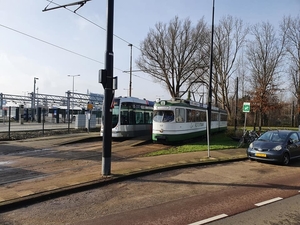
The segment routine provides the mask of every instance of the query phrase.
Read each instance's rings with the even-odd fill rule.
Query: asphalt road
[[[299,210],[300,170],[300,161],[293,162],[290,166],[286,167],[278,165],[247,161],[228,163],[177,170],[155,174],[109,185],[104,187],[83,192],[43,202],[0,214],[0,224],[12,224],[16,225],[37,224],[107,224],[111,225],[118,224],[126,225],[139,224],[170,224],[174,225],[203,224],[211,218],[220,215],[227,216],[215,224],[244,224],[240,222],[254,217],[258,221],[250,224],[289,224],[282,220],[265,217],[265,213],[256,214],[265,208],[266,212],[273,211],[269,207],[275,204],[282,204],[279,208],[283,207],[288,208],[294,220],[300,223],[299,215],[295,214]],[[260,203],[277,198],[279,202],[260,207]],[[294,199],[290,196],[297,196],[292,205],[286,205],[285,199]],[[259,210],[249,215],[242,213],[254,210]],[[229,220],[235,215],[242,215],[236,220]],[[289,216],[287,211],[285,215],[287,220]]]
[[[273,203],[264,206],[258,207],[253,209],[221,220],[214,222],[210,223],[210,225],[238,224],[249,225],[257,224],[258,225],[300,225],[300,195],[298,195],[277,201]]]

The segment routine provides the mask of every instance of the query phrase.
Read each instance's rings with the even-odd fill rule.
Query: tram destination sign
[[[250,102],[244,102],[243,105],[243,112],[245,113],[249,113],[250,111]]]

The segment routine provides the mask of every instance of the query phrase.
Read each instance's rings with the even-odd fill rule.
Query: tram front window
[[[116,110],[116,107],[115,107],[112,112],[112,128],[116,127],[116,126],[118,123],[119,111],[118,106]]]
[[[156,122],[170,122],[174,121],[174,115],[173,111],[167,110],[165,111],[154,111],[153,121],[154,120]]]

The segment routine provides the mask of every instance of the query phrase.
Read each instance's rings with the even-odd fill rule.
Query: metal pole
[[[0,93],[0,110],[2,110],[3,106],[3,93]],[[3,114],[2,113],[2,115],[3,115]]]
[[[43,108],[42,111],[42,119],[43,117],[42,121],[42,125],[43,135],[44,135],[45,128],[44,130],[45,126],[45,108]]]
[[[67,94],[67,106],[68,114],[67,112],[68,127],[68,133],[70,133],[70,91],[68,91]]]
[[[74,92],[75,88],[74,90],[75,85],[74,80],[75,77],[80,76],[80,74],[76,75],[69,75],[67,76],[72,77],[72,114],[71,118],[72,116],[71,120],[72,119],[71,121],[73,121],[73,117],[74,103]],[[69,120],[70,118],[71,117],[68,118]]]
[[[134,45],[130,44],[127,46],[130,46],[130,75],[129,90],[129,97],[131,97],[132,89],[132,46]]]
[[[73,81],[72,86],[72,94],[73,92],[72,97],[73,95],[72,104],[72,114],[71,121],[73,121],[73,117],[74,105],[74,75],[72,79],[73,79],[72,83]],[[69,131],[69,120],[68,122],[68,133]],[[67,119],[70,120],[70,117]]]
[[[207,127],[207,139],[208,153],[207,157],[210,157],[210,137],[209,130]],[[208,111],[206,111],[207,123],[208,124],[209,124],[208,121]]]
[[[10,122],[11,114],[11,106],[9,106],[8,119],[9,117],[8,122],[8,134],[10,140],[11,138],[11,120]]]
[[[235,131],[237,131],[237,120],[238,106],[238,76],[236,79],[236,96],[235,111],[235,120],[234,124],[235,128]]]
[[[31,120],[34,121],[34,116],[35,118],[34,114],[35,116],[35,89],[36,81],[34,77],[34,86],[33,99],[31,116]]]
[[[31,112],[32,116],[32,121],[36,120],[35,119],[35,98],[36,98],[35,94],[36,80],[40,79],[36,77],[34,77],[34,85],[33,100],[32,113]]]
[[[208,124],[209,136],[211,133],[211,117],[212,99],[212,77],[213,59],[213,45],[214,27],[214,8],[215,0],[213,0],[212,18],[212,25],[211,38],[210,55],[210,67],[209,82],[208,105]]]
[[[112,114],[111,107],[113,95],[112,85],[113,77],[113,30],[114,8],[114,0],[108,0],[107,15],[107,32],[106,57],[105,65],[106,75],[106,82],[102,85],[104,85],[104,105],[103,110],[104,118],[103,125],[104,123],[103,136],[102,160],[102,175],[111,175],[111,149],[112,127]]]
[[[37,86],[36,91],[36,97],[35,95],[36,103],[35,111],[36,113],[36,120],[38,123],[38,104],[39,106],[38,92],[39,88]]]

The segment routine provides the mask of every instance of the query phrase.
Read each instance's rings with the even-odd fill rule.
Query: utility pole
[[[130,75],[129,90],[129,97],[131,97],[132,91],[132,46],[134,45],[130,44],[128,45],[130,48]]]

